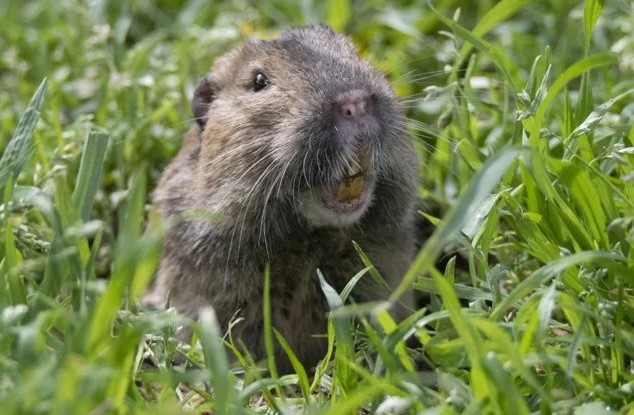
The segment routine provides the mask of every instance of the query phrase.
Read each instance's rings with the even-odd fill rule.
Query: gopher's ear
[[[195,119],[201,130],[203,129],[207,121],[207,114],[210,104],[215,97],[218,89],[216,84],[208,77],[204,77],[199,83],[195,90],[192,102],[192,108]]]

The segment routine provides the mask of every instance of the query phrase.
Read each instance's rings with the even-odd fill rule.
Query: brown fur
[[[154,193],[153,202],[162,216],[175,222],[164,240],[163,255],[154,285],[143,301],[150,306],[161,307],[167,298],[182,313],[195,317],[202,306],[213,306],[224,328],[236,313],[245,319],[233,328],[233,337],[241,340],[256,359],[263,358],[262,313],[263,269],[270,263],[272,320],[304,364],[312,367],[325,352],[325,340],[313,336],[325,333],[328,309],[315,271],[319,268],[327,280],[338,292],[363,266],[350,241],[357,241],[390,285],[395,286],[407,268],[414,252],[414,208],[419,166],[412,144],[405,131],[403,114],[387,81],[369,65],[360,59],[349,40],[322,26],[293,29],[274,41],[250,41],[221,57],[198,89],[192,106],[200,124],[189,131],[182,150],[166,169]],[[361,147],[372,152],[371,176],[375,186],[369,207],[354,224],[314,224],[303,214],[309,204],[304,197],[322,186],[340,182],[345,166]],[[333,100],[351,88],[371,92],[379,130],[342,137],[331,114]],[[387,297],[366,275],[356,286],[352,295],[357,303]],[[256,72],[267,74],[269,85],[261,91],[253,90],[253,79]],[[287,361],[278,356],[278,364],[284,372],[289,369]]]

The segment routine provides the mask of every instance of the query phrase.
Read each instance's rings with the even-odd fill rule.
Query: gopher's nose
[[[337,115],[343,119],[349,121],[353,121],[358,120],[372,111],[371,105],[372,106],[370,94],[361,90],[352,90],[339,97],[335,102],[337,110]]]
[[[375,97],[366,90],[362,89],[353,89],[339,95],[333,100],[333,112],[337,136],[344,140],[352,140],[377,134],[380,130],[376,113],[381,108],[375,108]]]

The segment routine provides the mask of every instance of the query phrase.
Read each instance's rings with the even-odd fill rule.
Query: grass
[[[31,2],[8,1],[0,4],[0,164],[1,209],[0,270],[3,286],[0,297],[0,406],[6,414],[282,413],[333,414],[380,413],[634,413],[634,167],[634,4],[629,1],[438,1],[434,2],[270,1],[265,4],[244,0],[222,3],[188,0],[90,2],[40,0]],[[379,305],[344,305],[355,281],[374,272],[369,263],[340,294],[321,282],[333,312],[328,333],[330,351],[314,374],[294,361],[295,374],[281,377],[257,370],[248,356],[242,356],[220,329],[211,310],[204,312],[192,346],[172,337],[182,318],[169,311],[152,314],[139,309],[136,302],[153,275],[160,253],[161,228],[145,233],[148,194],[193,119],[188,106],[194,84],[215,58],[247,36],[270,36],[287,26],[322,21],[351,35],[364,54],[386,73],[404,102],[422,161],[420,198],[435,208],[422,213],[436,226],[393,298],[410,285],[429,296],[429,305],[398,324]],[[269,347],[284,339],[272,328],[266,331]],[[406,339],[416,338],[423,347],[408,348]],[[238,354],[239,365],[228,364],[227,355]],[[189,371],[175,358],[184,354]]]

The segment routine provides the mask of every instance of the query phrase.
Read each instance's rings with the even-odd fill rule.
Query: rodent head
[[[192,103],[194,114],[201,130],[201,145],[198,172],[202,180],[200,189],[213,189],[209,198],[221,197],[240,207],[240,214],[259,218],[261,228],[270,227],[281,230],[286,217],[308,227],[346,227],[366,221],[398,222],[412,208],[418,175],[416,156],[410,139],[405,132],[404,116],[392,89],[382,75],[359,57],[352,42],[325,26],[295,28],[284,33],[281,38],[268,41],[249,41],[218,59],[209,75],[200,82]],[[263,222],[274,221],[275,225]]]

